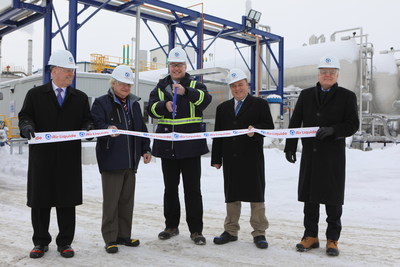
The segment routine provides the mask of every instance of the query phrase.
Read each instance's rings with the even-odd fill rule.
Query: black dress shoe
[[[41,258],[45,253],[46,252],[48,251],[48,246],[46,245],[36,245],[31,251],[29,256],[31,257],[29,258]]]
[[[238,237],[236,236],[234,236],[225,231],[218,237],[215,237],[213,241],[216,244],[225,244],[232,241],[237,241]]]
[[[117,244],[125,245],[126,246],[135,247],[139,246],[140,242],[140,241],[136,239],[126,238],[117,238]]]
[[[260,235],[260,236],[253,237],[255,238],[253,239],[255,244],[257,248],[264,249],[268,248],[268,242],[267,242],[265,237],[264,235]]]
[[[66,245],[62,246],[58,246],[58,249],[57,249],[61,256],[65,258],[70,258],[74,256],[74,251],[70,245]]]

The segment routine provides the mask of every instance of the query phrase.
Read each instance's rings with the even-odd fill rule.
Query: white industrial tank
[[[0,15],[3,12],[12,8],[12,0],[0,0]]]
[[[341,67],[338,81],[339,85],[355,92],[358,98],[360,94],[360,60],[359,45],[354,40],[340,41],[305,46],[295,49],[285,51],[284,80],[284,86],[287,87],[292,85],[301,88],[306,88],[314,86],[318,80],[317,76],[318,72],[317,66],[321,57],[327,54],[332,54],[339,58]],[[372,101],[368,112],[375,113],[398,114],[398,110],[392,105],[400,98],[399,79],[399,72],[394,58],[392,54],[383,55],[381,54],[373,54],[372,63],[372,73],[368,72],[367,76],[372,78],[369,89],[372,96]],[[362,68],[371,69],[366,64]],[[371,64],[364,60],[367,64]]]
[[[373,96],[371,105],[372,112],[377,113],[392,114],[399,114],[399,110],[393,106],[394,102],[400,98],[399,79],[399,72],[393,54],[375,54],[374,58],[373,71],[373,79],[372,94]]]

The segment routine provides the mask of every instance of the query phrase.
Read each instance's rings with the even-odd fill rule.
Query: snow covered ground
[[[164,227],[162,202],[163,188],[160,160],[156,159],[146,165],[141,163],[137,177],[137,184],[132,237],[140,239],[141,244],[138,248],[120,247],[120,252],[112,256],[105,252],[100,230],[102,197],[100,176],[96,164],[83,166],[84,188],[84,204],[77,208],[77,226],[75,239],[72,245],[76,252],[75,258],[63,259],[56,251],[55,242],[50,243],[50,250],[41,259],[29,259],[29,252],[33,247],[31,239],[32,231],[30,220],[30,209],[26,205],[27,147],[22,155],[10,155],[9,147],[0,147],[0,231],[1,235],[0,266],[164,266],[336,266],[400,266],[400,146],[392,146],[367,152],[351,149],[347,149],[347,179],[344,212],[342,219],[343,229],[339,243],[340,253],[339,257],[328,257],[325,253],[325,211],[321,207],[320,234],[321,248],[303,253],[296,252],[294,247],[302,236],[302,203],[297,202],[297,180],[299,161],[295,164],[286,163],[283,152],[277,149],[265,149],[267,186],[266,195],[267,216],[271,225],[266,235],[270,245],[267,250],[257,249],[252,242],[248,203],[242,207],[241,228],[238,241],[220,246],[214,245],[212,241],[213,237],[222,233],[225,210],[223,192],[222,171],[210,167],[210,158],[208,154],[202,158],[202,188],[204,204],[204,234],[207,239],[207,246],[197,246],[190,240],[184,213],[181,220],[180,235],[170,240],[162,241],[158,240],[157,235]],[[50,229],[54,238],[58,231],[55,213],[53,213]]]

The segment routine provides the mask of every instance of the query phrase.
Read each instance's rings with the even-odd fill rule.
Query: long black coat
[[[29,145],[28,188],[27,194],[28,198],[27,205],[34,208],[57,207],[70,207],[82,204],[82,179],[81,156],[81,140],[73,141]],[[71,87],[68,87],[62,107],[59,106],[51,82],[29,90],[27,94],[22,108],[19,114],[19,124],[20,128],[28,124],[32,125],[36,132],[61,131],[68,131],[85,129],[91,122],[90,108],[87,95],[80,91]]]
[[[212,150],[211,164],[223,164],[224,182],[225,202],[243,201],[248,202],[264,202],[265,188],[265,175],[263,145],[263,135],[256,134],[252,137],[242,135],[234,137],[213,139]],[[237,116],[234,113],[234,99],[229,100],[222,103],[217,107],[215,125],[215,131],[239,129],[247,129],[249,125],[259,129],[273,129],[274,126],[268,103],[265,100],[248,95],[245,100]]]
[[[342,205],[344,201],[345,183],[345,137],[351,136],[357,131],[359,124],[356,95],[352,92],[335,84],[329,92],[324,102],[320,104],[319,91],[321,88],[318,82],[316,87],[303,90],[300,94],[291,119],[290,121],[289,128],[324,126],[334,128],[334,135],[322,140],[314,138],[302,138],[302,143],[303,147],[300,168],[298,190],[298,201],[307,202],[335,205]],[[286,139],[285,151],[296,151],[298,139]]]

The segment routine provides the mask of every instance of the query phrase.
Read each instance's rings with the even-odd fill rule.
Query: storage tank
[[[360,94],[359,82],[360,76],[360,59],[359,46],[354,39],[349,40],[332,42],[299,47],[300,48],[285,51],[285,63],[284,86],[287,87],[292,85],[303,89],[314,86],[318,80],[317,73],[317,69],[320,58],[328,53],[336,56],[340,59],[341,68],[338,81],[339,85],[355,92],[358,98]],[[372,78],[369,91],[372,95],[372,99],[370,107],[367,111],[372,113],[399,114],[399,111],[392,105],[400,98],[399,77],[399,72],[393,54],[373,54],[372,63],[372,73],[367,73],[368,77]],[[365,65],[364,68],[371,69],[369,66]],[[363,103],[363,111],[366,107]]]
[[[0,14],[12,8],[12,0],[0,0]]]
[[[391,52],[390,54],[375,54],[374,58],[373,71],[373,84],[371,89],[373,97],[371,105],[371,109],[373,113],[395,114],[399,114],[399,110],[393,106],[394,102],[400,98],[399,79],[399,73],[394,56]]]

